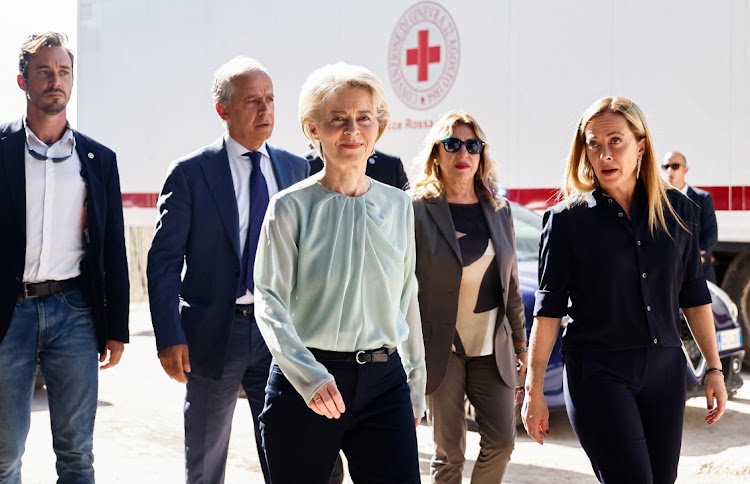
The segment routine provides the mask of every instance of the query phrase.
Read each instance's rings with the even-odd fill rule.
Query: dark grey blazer
[[[419,300],[426,353],[427,379],[426,393],[430,394],[437,390],[445,375],[455,331],[458,308],[458,294],[463,270],[459,246],[449,207],[444,197],[431,199],[422,198],[414,201],[417,258],[416,271],[419,287]],[[502,208],[495,210],[491,203],[480,197],[480,203],[485,216],[496,255],[503,291],[504,308],[500,308],[495,329],[494,352],[499,373],[504,383],[511,388],[518,386],[518,379],[513,341],[526,341],[524,310],[519,286],[515,239],[510,205],[505,199]]]

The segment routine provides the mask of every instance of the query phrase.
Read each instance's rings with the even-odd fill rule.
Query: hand
[[[179,344],[161,350],[158,354],[159,359],[162,366],[166,373],[172,378],[182,383],[188,382],[185,373],[191,373],[191,368],[189,360],[189,352],[186,344]]]
[[[413,419],[415,420],[415,427],[418,427],[421,421],[421,418],[417,418]]]
[[[704,264],[706,260],[705,258],[706,252],[705,250],[700,250],[701,263]]]
[[[337,388],[335,381],[331,380],[321,387],[313,396],[308,405],[314,412],[329,419],[333,418],[338,419],[345,410],[345,405],[342,397]]]
[[[519,376],[523,375],[526,372],[528,360],[528,352],[523,352],[516,354],[518,373]]]
[[[521,414],[524,426],[529,436],[540,444],[543,444],[544,436],[549,434],[548,423],[549,413],[544,396],[534,398],[530,397],[528,390],[524,399]]]
[[[720,419],[724,412],[726,403],[728,397],[724,381],[723,375],[712,372],[707,372],[705,378],[704,386],[706,395],[708,412],[705,418],[708,425],[711,425]],[[713,406],[715,400],[717,406]]]
[[[104,364],[100,366],[99,370],[104,370],[116,366],[119,362],[124,351],[124,343],[119,341],[111,340],[107,340],[105,352],[100,355],[99,362]]]

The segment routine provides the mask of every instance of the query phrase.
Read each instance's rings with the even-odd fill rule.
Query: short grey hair
[[[386,130],[391,120],[391,114],[385,99],[385,93],[381,81],[370,71],[364,67],[338,62],[339,63],[324,66],[312,72],[302,86],[299,102],[299,117],[304,135],[320,149],[319,143],[315,140],[309,126],[319,121],[321,107],[328,100],[340,89],[344,87],[361,87],[367,89],[372,95],[375,112],[379,127],[378,140]]]
[[[234,93],[234,79],[242,75],[253,72],[261,72],[270,76],[264,66],[258,60],[244,56],[239,56],[232,59],[217,69],[214,73],[211,86],[211,93],[214,103],[229,103]]]

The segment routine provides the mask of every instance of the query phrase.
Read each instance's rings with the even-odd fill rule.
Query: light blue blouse
[[[426,368],[415,278],[415,249],[413,209],[409,197],[401,191],[373,180],[370,189],[360,197],[351,197],[329,190],[311,177],[279,193],[271,199],[263,224],[254,268],[256,321],[269,349],[283,373],[306,402],[310,402],[315,392],[333,377],[307,348],[344,352],[375,349],[383,347],[397,347],[407,378],[415,417],[421,417],[425,409]]]

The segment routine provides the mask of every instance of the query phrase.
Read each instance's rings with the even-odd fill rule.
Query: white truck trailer
[[[674,149],[685,153],[691,169],[687,181],[712,192],[717,210],[719,245],[715,254],[720,284],[736,302],[746,329],[744,340],[750,350],[750,145],[750,2],[743,0],[704,1],[698,0],[534,0],[346,1],[132,0],[78,0],[78,45],[77,72],[79,128],[117,150],[131,246],[133,275],[142,277],[143,260],[159,190],[170,161],[216,139],[223,129],[208,93],[212,71],[236,54],[257,57],[271,72],[276,98],[276,124],[271,143],[299,153],[308,148],[297,121],[297,99],[303,79],[316,67],[341,60],[366,66],[383,80],[394,121],[378,148],[402,157],[412,178],[420,168],[410,163],[433,120],[448,109],[464,109],[477,117],[486,131],[509,198],[538,210],[548,206],[561,178],[563,163],[579,113],[597,97],[622,94],[635,100],[646,113],[659,155]]]

